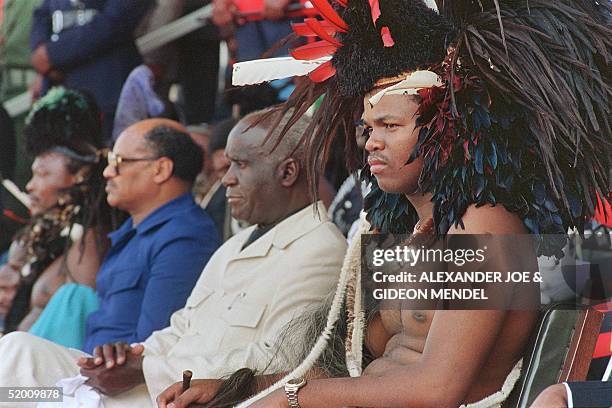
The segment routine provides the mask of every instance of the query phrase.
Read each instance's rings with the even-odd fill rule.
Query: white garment
[[[568,408],[574,408],[573,399],[573,395],[571,390],[567,382],[563,382],[564,387],[567,394]]]
[[[53,386],[62,379],[69,377],[76,377],[79,373],[79,368],[76,363],[79,357],[88,355],[80,351],[64,347],[25,332],[13,332],[3,337],[0,341],[0,386]],[[145,386],[141,385],[117,397],[101,397],[105,408],[134,407],[142,408],[153,407]],[[20,403],[18,408],[35,408],[37,403]],[[0,403],[1,408],[16,408],[14,403]],[[50,404],[48,407],[65,406],[61,404]]]
[[[51,408],[59,406],[63,408],[104,408],[102,397],[95,389],[85,384],[88,378],[79,374],[79,375],[58,381],[55,385],[63,390],[63,400],[62,404],[47,402],[37,404],[37,408]]]

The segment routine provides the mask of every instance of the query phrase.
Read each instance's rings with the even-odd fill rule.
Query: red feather
[[[381,36],[383,43],[385,47],[391,47],[395,44],[390,32],[389,28],[385,26],[386,27],[382,27],[381,32]]]
[[[335,26],[339,31],[344,32],[348,31],[348,26],[345,21],[341,18],[329,3],[325,0],[311,0],[311,2],[316,9],[318,10],[322,17],[328,21]]]
[[[319,35],[311,28],[302,22],[303,23],[291,23],[294,33],[300,36],[307,37],[315,37]],[[337,28],[327,21],[325,20],[316,20],[319,24],[328,34],[332,35],[338,32]]]
[[[291,52],[292,57],[298,60],[310,60],[320,58],[325,56],[332,55],[336,51],[338,47],[324,40],[304,45],[293,50]]]
[[[331,63],[331,61],[327,61],[318,67],[309,74],[309,78],[314,82],[320,83],[326,80],[335,75],[336,71],[335,67]]]
[[[311,30],[305,23],[291,23],[292,29],[295,34],[299,36],[306,37],[314,37],[318,35]]]
[[[341,47],[342,43],[327,32],[317,19],[312,18],[308,18],[304,20],[305,24],[323,40],[329,42],[337,47]]]
[[[379,17],[380,17],[381,13],[379,5],[379,0],[369,0],[371,11],[372,20],[375,24]]]

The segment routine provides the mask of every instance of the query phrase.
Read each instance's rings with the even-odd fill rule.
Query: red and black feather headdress
[[[315,180],[328,155],[332,138],[345,136],[347,143],[347,163],[355,165],[360,157],[353,140],[355,116],[361,108],[362,98],[379,80],[419,70],[429,70],[438,74],[444,86],[419,89],[423,101],[419,111],[420,137],[413,159],[417,154],[427,158],[420,180],[421,190],[433,193],[435,226],[439,234],[445,234],[451,226],[458,224],[469,205],[500,204],[521,216],[528,229],[535,234],[563,234],[571,227],[581,227],[585,219],[594,214],[597,193],[604,197],[610,190],[610,165],[612,158],[612,136],[610,124],[610,50],[612,43],[610,3],[590,0],[474,0],[438,1],[439,14],[424,0],[352,0],[329,3],[325,0],[312,1],[321,14],[321,20],[311,19],[295,26],[296,33],[320,39],[293,51],[293,58],[318,62],[307,80],[301,81],[282,109],[293,109],[294,119],[287,124],[286,129],[320,97],[322,102],[305,137],[310,159],[309,178]],[[406,198],[381,192],[374,183],[373,193],[365,199],[369,218],[378,229],[408,231],[415,215]],[[540,253],[558,253],[555,246],[542,245]]]

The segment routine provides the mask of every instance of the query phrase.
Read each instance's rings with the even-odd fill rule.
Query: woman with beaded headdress
[[[102,143],[100,114],[95,102],[77,91],[58,87],[51,90],[33,106],[26,120],[24,135],[27,153],[33,158],[32,177],[26,187],[30,199],[31,221],[18,235],[16,242],[25,249],[20,286],[7,318],[7,331],[24,330],[78,349],[83,336],[84,320],[89,312],[97,309],[97,300],[94,289],[97,270],[108,245],[106,235],[112,226],[112,212],[105,199],[105,181],[101,173],[105,165],[101,151]]]
[[[234,84],[243,85],[290,75],[308,75],[281,110],[293,109],[296,120],[320,97],[322,102],[305,137],[310,158],[310,179],[315,181],[328,155],[332,138],[340,134],[351,135],[355,114],[362,111],[368,134],[368,162],[361,175],[373,185],[364,203],[367,221],[361,229],[387,233],[413,233],[409,244],[417,246],[458,234],[531,234],[535,242],[533,255],[561,256],[568,227],[581,230],[585,219],[594,214],[597,195],[608,194],[612,151],[609,98],[612,91],[608,72],[612,34],[606,23],[612,13],[610,3],[587,0],[474,0],[453,1],[407,0],[312,0],[324,20],[311,19],[293,27],[297,34],[321,39],[294,50],[293,59],[269,60],[239,64],[234,68]],[[363,306],[358,238],[349,250],[329,313],[314,315],[309,320],[325,324],[320,336],[305,336],[311,346],[292,373],[256,377],[251,370],[243,370],[226,381],[206,380],[195,382],[184,395],[175,384],[160,396],[161,406],[172,400],[178,408],[190,401],[210,402],[209,406],[233,406],[235,401],[265,389],[239,407],[343,407],[348,406],[499,407],[508,399],[521,371],[521,358],[537,318],[536,310],[441,310],[417,313],[407,310],[379,314]],[[499,252],[493,261],[508,257],[529,264],[530,253]],[[334,370],[328,359],[345,361],[344,370]],[[356,378],[315,379],[342,374]],[[281,345],[278,354],[297,350]],[[303,323],[292,328],[304,334]]]

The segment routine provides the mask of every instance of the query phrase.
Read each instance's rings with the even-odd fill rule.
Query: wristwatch
[[[298,379],[292,379],[287,382],[284,387],[285,393],[287,397],[288,403],[289,408],[300,408],[298,401],[298,393],[299,389],[306,385],[307,382],[305,378],[300,378]]]

